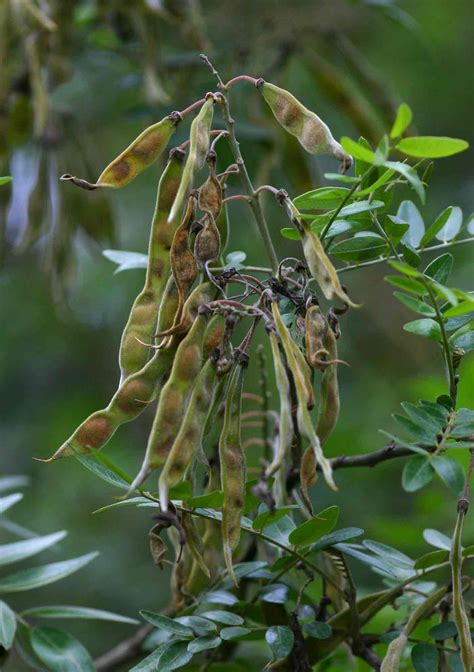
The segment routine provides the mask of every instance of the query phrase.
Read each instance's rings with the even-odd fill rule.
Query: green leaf
[[[449,308],[443,313],[445,317],[449,318],[468,314],[472,312],[474,313],[474,298],[464,301],[463,301],[456,306]]]
[[[0,600],[0,646],[7,650],[11,648],[16,632],[17,624],[15,614],[5,602]]]
[[[228,640],[237,639],[246,635],[252,631],[248,628],[240,627],[229,627],[223,628],[220,632],[220,637],[224,640]]]
[[[7,510],[23,498],[23,493],[15,493],[10,495],[6,496],[0,498],[0,514],[4,513]]]
[[[280,234],[285,238],[291,240],[297,240],[295,241],[301,240],[301,236],[299,232],[295,229],[293,228],[285,227],[280,229]]]
[[[225,262],[226,260],[225,268],[235,267],[238,271],[240,267],[241,268],[247,257],[246,253],[242,251],[233,251],[226,255]]]
[[[407,461],[404,467],[402,475],[402,486],[405,491],[410,492],[414,492],[422,488],[432,480],[434,473],[430,463],[430,460],[422,456],[415,455]]]
[[[184,626],[191,629],[198,636],[214,632],[217,630],[216,624],[208,619],[199,616],[183,616],[175,618],[175,621]]]
[[[216,604],[222,604],[226,605],[231,606],[238,602],[238,598],[230,592],[223,590],[217,590],[204,594],[200,599],[201,603]]]
[[[338,217],[342,218],[374,210],[385,207],[385,202],[378,200],[364,200],[360,201],[356,201],[345,206],[340,210]]]
[[[39,627],[33,629],[30,636],[31,646],[38,657],[47,667],[51,672],[94,672],[94,667],[93,662],[88,652],[80,642],[66,632],[55,628],[45,627]]]
[[[452,241],[457,235],[461,229],[463,220],[463,214],[460,207],[454,206],[456,207],[452,207],[451,212],[447,220],[441,229],[436,234],[436,238],[442,242],[446,243]]]
[[[342,182],[347,183],[354,183],[359,182],[359,179],[356,177],[346,175],[342,175],[338,173],[324,173],[324,175],[325,179],[329,180]]]
[[[0,177],[0,186],[2,186],[11,182],[12,181],[12,177],[8,176],[3,176],[5,177]]]
[[[81,463],[84,467],[90,471],[100,479],[119,488],[129,490],[131,479],[127,481],[121,476],[115,473],[108,467],[103,464],[95,453],[93,456],[89,455],[81,454],[76,451],[74,451],[73,455],[77,461]]]
[[[412,443],[407,442],[392,434],[383,430],[378,431],[391,440],[390,441],[395,445],[399,445],[408,449],[420,455],[424,455],[429,456],[429,452],[422,448]]]
[[[207,611],[201,614],[201,616],[215,622],[224,624],[232,626],[241,625],[244,623],[244,619],[239,615],[232,612],[221,610],[213,610],[211,611]]]
[[[435,316],[436,314],[435,310],[431,306],[420,300],[402,293],[400,292],[394,292],[394,296],[409,309],[419,314],[431,317]]]
[[[406,163],[394,161],[385,161],[382,165],[397,172],[403,176],[412,187],[419,198],[421,203],[425,203],[425,191],[423,183],[416,170],[416,169]]]
[[[147,268],[148,264],[148,255],[136,252],[107,249],[102,251],[103,256],[117,265],[117,267],[114,272],[116,274],[127,270]]]
[[[437,455],[432,458],[431,462],[434,469],[440,478],[458,495],[462,493],[465,481],[465,475],[464,470],[459,462],[453,458],[443,455]]]
[[[282,518],[288,513],[292,511],[294,507],[292,506],[285,506],[277,509],[273,512],[269,510],[263,512],[256,516],[252,524],[253,529],[256,530],[261,531],[270,525],[276,522]]]
[[[394,123],[390,132],[390,137],[393,139],[400,137],[408,127],[412,120],[412,112],[410,108],[407,104],[403,103],[398,107]]]
[[[391,169],[388,169],[383,171],[381,175],[371,184],[367,187],[357,192],[357,197],[365,196],[370,194],[374,192],[389,181],[389,179],[393,176],[395,171]]]
[[[453,208],[449,206],[442,212],[428,228],[422,238],[420,242],[420,248],[424,248],[439,232],[444,227],[450,216]]]
[[[397,216],[400,220],[405,222],[409,225],[409,229],[404,238],[414,249],[418,248],[425,232],[425,225],[421,214],[415,204],[409,200],[403,200],[400,205],[397,212]]]
[[[300,210],[329,209],[337,208],[345,197],[349,194],[349,189],[341,187],[322,187],[305,193],[296,197],[294,201],[295,206]]]
[[[401,251],[403,255],[404,260],[411,266],[415,268],[418,268],[421,262],[421,259],[417,251],[410,244],[407,240],[401,241]]]
[[[453,256],[449,253],[445,253],[432,261],[424,270],[424,275],[429,277],[441,284],[445,284],[447,281],[453,265]]]
[[[426,409],[409,402],[402,402],[401,405],[406,414],[421,427],[422,427],[428,436],[435,438],[438,433],[441,433],[444,425],[444,420],[440,420],[436,418]]]
[[[392,565],[373,555],[363,552],[353,545],[341,543],[336,546],[336,548],[345,554],[357,559],[364,564],[368,566],[373,570],[376,570],[385,575],[396,578],[396,573]]]
[[[414,561],[408,556],[394,548],[385,544],[370,540],[364,540],[363,545],[376,555],[396,565],[409,569],[413,569],[414,565]]]
[[[189,643],[187,648],[189,653],[194,654],[213,649],[219,647],[222,642],[221,638],[217,636],[211,635],[206,635],[196,639]]]
[[[408,418],[399,414],[393,414],[393,418],[414,437],[416,441],[427,444],[429,446],[436,445],[437,441],[436,434],[437,436],[437,431],[430,426],[425,424],[423,425],[411,418]]]
[[[192,497],[193,488],[190,481],[184,480],[179,483],[175,486],[170,489],[169,494],[169,500],[183,500],[185,501]]]
[[[223,491],[214,491],[207,494],[192,497],[187,500],[187,504],[193,508],[197,508],[201,507],[208,508],[217,508],[222,506],[223,500]]]
[[[405,324],[402,328],[406,331],[431,340],[438,342],[442,341],[441,329],[438,323],[432,319],[427,318],[413,321]]]
[[[411,658],[414,666],[415,672],[432,672],[438,669],[439,656],[436,646],[426,643],[418,643],[413,647],[411,654]]]
[[[140,615],[147,621],[156,627],[167,631],[175,635],[182,637],[191,637],[194,635],[193,630],[190,626],[184,625],[182,623],[163,615],[147,610],[140,610]]]
[[[361,232],[356,234],[353,238],[341,241],[332,246],[331,251],[332,255],[342,260],[356,262],[373,259],[379,257],[388,250],[387,243],[383,237],[378,234],[370,232]]]
[[[444,550],[450,551],[452,543],[451,539],[442,533],[435,529],[428,528],[423,531],[423,537],[427,543],[437,548]]]
[[[447,157],[463,151],[467,149],[469,145],[465,140],[447,137],[422,136],[414,137],[404,138],[397,143],[396,149],[409,156],[417,158],[426,158],[433,159]]]
[[[338,506],[330,506],[309,520],[304,522],[291,532],[289,536],[289,542],[296,547],[300,547],[309,545],[317,541],[324,535],[328,534],[336,525],[339,515],[340,510]]]
[[[160,660],[164,653],[176,643],[175,641],[168,641],[163,643],[148,656],[130,670],[130,672],[156,672],[162,668],[159,666]]]
[[[376,156],[374,152],[361,144],[356,142],[348,137],[341,137],[341,144],[345,151],[355,158],[366,163],[371,164],[376,164],[378,161]]]
[[[313,621],[303,625],[303,631],[311,637],[322,640],[327,639],[332,636],[332,629],[329,624],[324,622]]]
[[[168,672],[182,667],[188,663],[194,655],[188,651],[188,641],[176,641],[164,650],[159,659],[159,667],[153,668],[162,672]]]
[[[421,273],[409,265],[405,263],[392,260],[389,261],[390,266],[396,270],[404,275],[414,278],[419,278]]]
[[[262,601],[275,604],[285,604],[288,600],[288,587],[283,584],[279,584],[275,583],[263,587],[259,594]]]
[[[286,626],[271,626],[266,632],[265,637],[266,641],[270,648],[274,659],[279,660],[287,657],[292,651],[294,643],[294,636],[292,631]]]
[[[427,291],[424,285],[418,281],[412,278],[401,276],[385,276],[385,280],[391,285],[412,293],[418,296],[422,296],[426,295]]]
[[[359,537],[364,533],[363,529],[355,527],[350,527],[348,528],[341,528],[341,529],[323,536],[315,544],[312,548],[313,551],[320,551],[333,545]]]
[[[446,621],[433,626],[429,631],[429,636],[438,641],[442,641],[453,638],[457,636],[457,629],[455,623],[452,621]]]
[[[0,579],[0,592],[16,592],[28,590],[50,584],[68,576],[77,571],[89,563],[99,555],[96,551],[79,557],[30,569],[26,569]]]
[[[444,550],[436,550],[425,554],[416,560],[414,567],[417,570],[423,570],[441,563],[445,562],[448,558],[448,552]]]
[[[396,245],[398,245],[405,235],[409,229],[409,225],[401,220],[397,216],[388,215],[385,219],[384,224],[384,228],[391,241]]]
[[[6,544],[0,546],[0,567],[9,564],[31,557],[52,546],[62,539],[68,534],[65,530],[48,535],[36,537],[22,541]]]
[[[22,616],[27,616],[30,618],[81,619],[94,620],[101,620],[113,622],[118,622],[132,624],[137,624],[140,622],[135,619],[111,612],[92,608],[76,606],[63,605],[55,606],[51,606],[33,607],[22,612]]]
[[[31,480],[28,477],[19,475],[13,475],[11,476],[6,476],[0,477],[0,492],[13,489],[27,486]]]

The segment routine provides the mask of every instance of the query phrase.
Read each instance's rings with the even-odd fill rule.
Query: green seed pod
[[[293,436],[293,427],[291,411],[290,385],[286,369],[279,346],[277,337],[275,333],[270,332],[269,335],[272,351],[272,356],[275,373],[275,378],[280,400],[279,426],[277,447],[272,461],[266,470],[265,475],[268,478],[281,468],[286,453],[290,450]]]
[[[187,512],[183,512],[181,521],[186,535],[186,542],[193,557],[202,573],[210,580],[210,571],[203,558],[204,550],[203,540],[197,529],[193,516]]]
[[[224,499],[222,509],[222,531],[224,558],[229,575],[237,586],[237,580],[233,568],[232,555],[240,540],[240,520],[245,500],[246,460],[241,441],[241,405],[244,365],[238,362],[231,374],[226,396],[223,427],[219,442],[219,451],[221,474],[221,486],[224,493]]]
[[[216,363],[208,358],[197,378],[180,428],[168,454],[159,479],[159,486],[160,506],[163,511],[168,510],[168,491],[183,478],[190,464],[193,457],[201,444],[208,414],[211,408],[217,371]]]
[[[312,154],[328,154],[333,156],[341,162],[341,171],[345,172],[352,166],[352,158],[347,154],[339,143],[333,137],[329,128],[316,114],[305,107],[289,92],[263,80],[258,80],[257,85],[263,96],[277,120],[286,131],[295,136],[306,151]]]
[[[187,195],[188,191],[192,186],[195,171],[201,169],[204,165],[205,160],[209,147],[210,139],[209,141],[213,117],[213,108],[215,101],[213,94],[208,96],[199,113],[192,122],[190,132],[190,146],[189,151],[178,192],[172,206],[168,219],[172,222],[179,213]]]
[[[115,159],[106,167],[94,184],[83,179],[67,174],[62,175],[60,179],[64,181],[68,181],[79,187],[89,190],[94,190],[99,187],[120,188],[126,186],[140,173],[151,165],[165,149],[180,120],[180,114],[172,113],[159,122],[147,128]]]
[[[168,214],[178,188],[183,169],[184,154],[179,148],[171,151],[169,160],[159,182],[156,203],[151,227],[148,251],[148,263],[144,287],[135,300],[122,336],[119,357],[122,383],[129,375],[141,369],[150,357],[149,345],[156,330],[159,300],[170,271],[170,251],[176,227],[176,222],[168,223]]]
[[[330,462],[326,459],[322,451],[320,441],[314,429],[307,406],[307,393],[304,378],[301,372],[300,367],[291,343],[293,343],[289,330],[283,322],[276,302],[272,302],[272,312],[275,322],[276,329],[281,341],[293,379],[298,403],[297,414],[297,422],[300,433],[309,440],[310,444],[309,450],[313,452],[315,462],[314,475],[315,473],[316,463],[320,463],[327,484],[334,490],[337,490],[332,474],[332,470]]]
[[[340,406],[339,390],[337,372],[337,341],[334,332],[328,327],[324,340],[324,345],[328,354],[328,363],[324,371],[321,383],[321,389],[318,420],[316,431],[323,446],[326,441],[336,426],[339,414]]]
[[[453,619],[457,627],[461,659],[465,670],[472,670],[474,666],[474,654],[469,621],[464,604],[463,596],[462,577],[462,566],[463,562],[462,549],[462,534],[466,510],[462,510],[462,506],[459,506],[457,518],[451,547],[450,556],[452,579],[452,585]]]

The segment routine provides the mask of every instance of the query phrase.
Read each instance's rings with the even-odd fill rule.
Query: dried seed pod
[[[453,617],[458,633],[458,639],[460,647],[460,655],[465,670],[472,670],[474,665],[474,655],[470,629],[470,623],[464,606],[462,580],[462,566],[463,562],[462,547],[462,534],[466,510],[462,508],[467,506],[467,501],[463,506],[462,499],[458,505],[458,513],[451,547],[450,556],[452,579],[452,587]]]
[[[323,345],[323,341],[328,330],[328,325],[326,320],[322,314],[318,305],[312,305],[306,310],[305,321],[305,338],[306,358],[312,369],[320,369],[325,368],[325,362],[328,357],[328,352]]]
[[[150,348],[146,346],[151,341],[156,328],[160,297],[170,270],[170,250],[176,228],[176,222],[168,223],[168,213],[176,194],[183,170],[184,153],[177,148],[170,152],[169,160],[159,182],[155,208],[151,226],[148,250],[148,263],[144,287],[135,300],[122,335],[119,357],[122,382],[130,375],[141,369],[150,357]]]
[[[223,196],[223,192],[221,184],[215,173],[215,161],[209,161],[209,175],[205,183],[199,189],[198,203],[199,207],[202,211],[211,215],[214,220],[217,220],[221,211]]]
[[[210,137],[210,133],[213,117],[213,108],[215,101],[214,96],[209,94],[199,113],[192,122],[190,132],[190,147],[179,188],[171,209],[169,216],[170,221],[174,220],[179,213],[184,202],[189,189],[192,185],[195,171],[203,167],[209,149]]]
[[[208,415],[211,408],[217,371],[216,362],[209,358],[197,377],[182,423],[166,458],[159,480],[159,492],[161,509],[166,511],[168,507],[168,495],[169,489],[178,483],[184,476],[191,462],[193,456],[197,451],[201,443]]]
[[[258,87],[277,120],[285,130],[296,137],[305,150],[312,154],[328,154],[333,156],[341,162],[341,172],[346,172],[352,165],[352,157],[346,153],[342,147],[334,138],[328,126],[313,112],[309,110],[289,92],[261,79],[256,82]]]
[[[333,480],[331,464],[325,457],[322,451],[320,441],[314,429],[307,406],[307,393],[304,379],[292,345],[293,341],[289,332],[281,317],[276,301],[272,302],[272,312],[275,322],[276,329],[281,341],[293,379],[298,403],[297,414],[297,418],[298,428],[301,434],[308,439],[310,443],[310,447],[307,452],[310,451],[314,454],[314,468],[313,473],[315,476],[316,463],[320,463],[327,484],[333,489],[338,490]],[[302,489],[306,485],[302,483]]]
[[[275,374],[275,378],[280,400],[279,426],[277,447],[272,461],[265,471],[265,476],[268,478],[281,468],[286,453],[290,450],[293,436],[293,427],[291,411],[290,385],[286,369],[279,346],[277,337],[274,332],[270,332],[269,335],[271,345],[273,362]]]
[[[87,190],[94,190],[100,187],[119,188],[126,186],[140,173],[151,165],[165,149],[181,118],[179,113],[172,113],[159,122],[147,128],[116,158],[106,167],[95,183],[91,183],[86,180],[67,174],[61,176],[61,180],[71,182],[77,186]]]
[[[194,247],[194,255],[199,267],[207,270],[208,264],[218,259],[220,252],[220,235],[214,218],[212,214],[208,212],[204,226],[196,236]]]
[[[332,329],[327,328],[323,343],[328,354],[328,362],[324,371],[321,383],[320,401],[318,415],[318,420],[316,431],[323,446],[326,441],[336,426],[339,414],[340,406],[339,390],[337,372],[338,361],[337,358],[337,342],[336,337]]]
[[[186,536],[186,541],[193,557],[202,573],[209,579],[211,575],[208,567],[205,562],[203,555],[204,555],[204,546],[202,538],[197,529],[194,519],[190,513],[183,512],[181,520]]]
[[[221,474],[221,486],[224,493],[224,499],[222,509],[222,531],[224,558],[229,575],[237,586],[237,580],[233,568],[232,555],[240,540],[240,519],[244,505],[245,497],[246,461],[241,442],[241,403],[243,380],[244,362],[239,362],[232,371],[227,390],[223,426],[219,442],[219,451]]]

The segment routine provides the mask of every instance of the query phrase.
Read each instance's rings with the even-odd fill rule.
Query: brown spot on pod
[[[89,417],[88,421],[81,426],[76,436],[77,442],[83,446],[90,448],[97,448],[102,445],[107,440],[111,433],[112,429],[108,420],[104,417],[100,415]]]

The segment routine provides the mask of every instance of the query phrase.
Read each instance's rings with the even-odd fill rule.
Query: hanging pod
[[[306,310],[305,321],[305,340],[306,358],[312,369],[324,369],[329,352],[325,349],[323,342],[328,329],[328,325],[326,320],[322,314],[318,305],[312,305]]]
[[[280,125],[288,132],[296,137],[304,149],[311,154],[328,154],[333,156],[341,162],[340,172],[346,172],[352,165],[352,157],[346,153],[342,147],[334,138],[328,126],[313,112],[309,110],[289,92],[259,78],[256,84]]]
[[[88,190],[94,190],[100,187],[119,188],[126,186],[139,174],[148,167],[162,154],[181,119],[180,113],[173,112],[159,122],[147,128],[122,152],[106,167],[95,183],[91,183],[86,180],[67,174],[61,176],[61,181],[68,181],[79,187]]]
[[[176,229],[176,222],[168,222],[168,214],[178,189],[184,165],[184,151],[174,148],[170,153],[169,159],[159,182],[155,208],[150,231],[148,250],[148,262],[144,287],[135,300],[122,335],[119,356],[122,382],[130,375],[141,369],[150,357],[150,348],[148,347],[156,330],[158,313],[161,295],[170,272],[170,250]]]
[[[316,430],[322,445],[325,443],[337,424],[340,407],[339,389],[337,371],[338,364],[337,353],[337,342],[336,337],[332,329],[328,327],[323,340],[323,345],[328,354],[328,360],[323,373],[320,390],[320,400],[318,414],[318,420]]]

